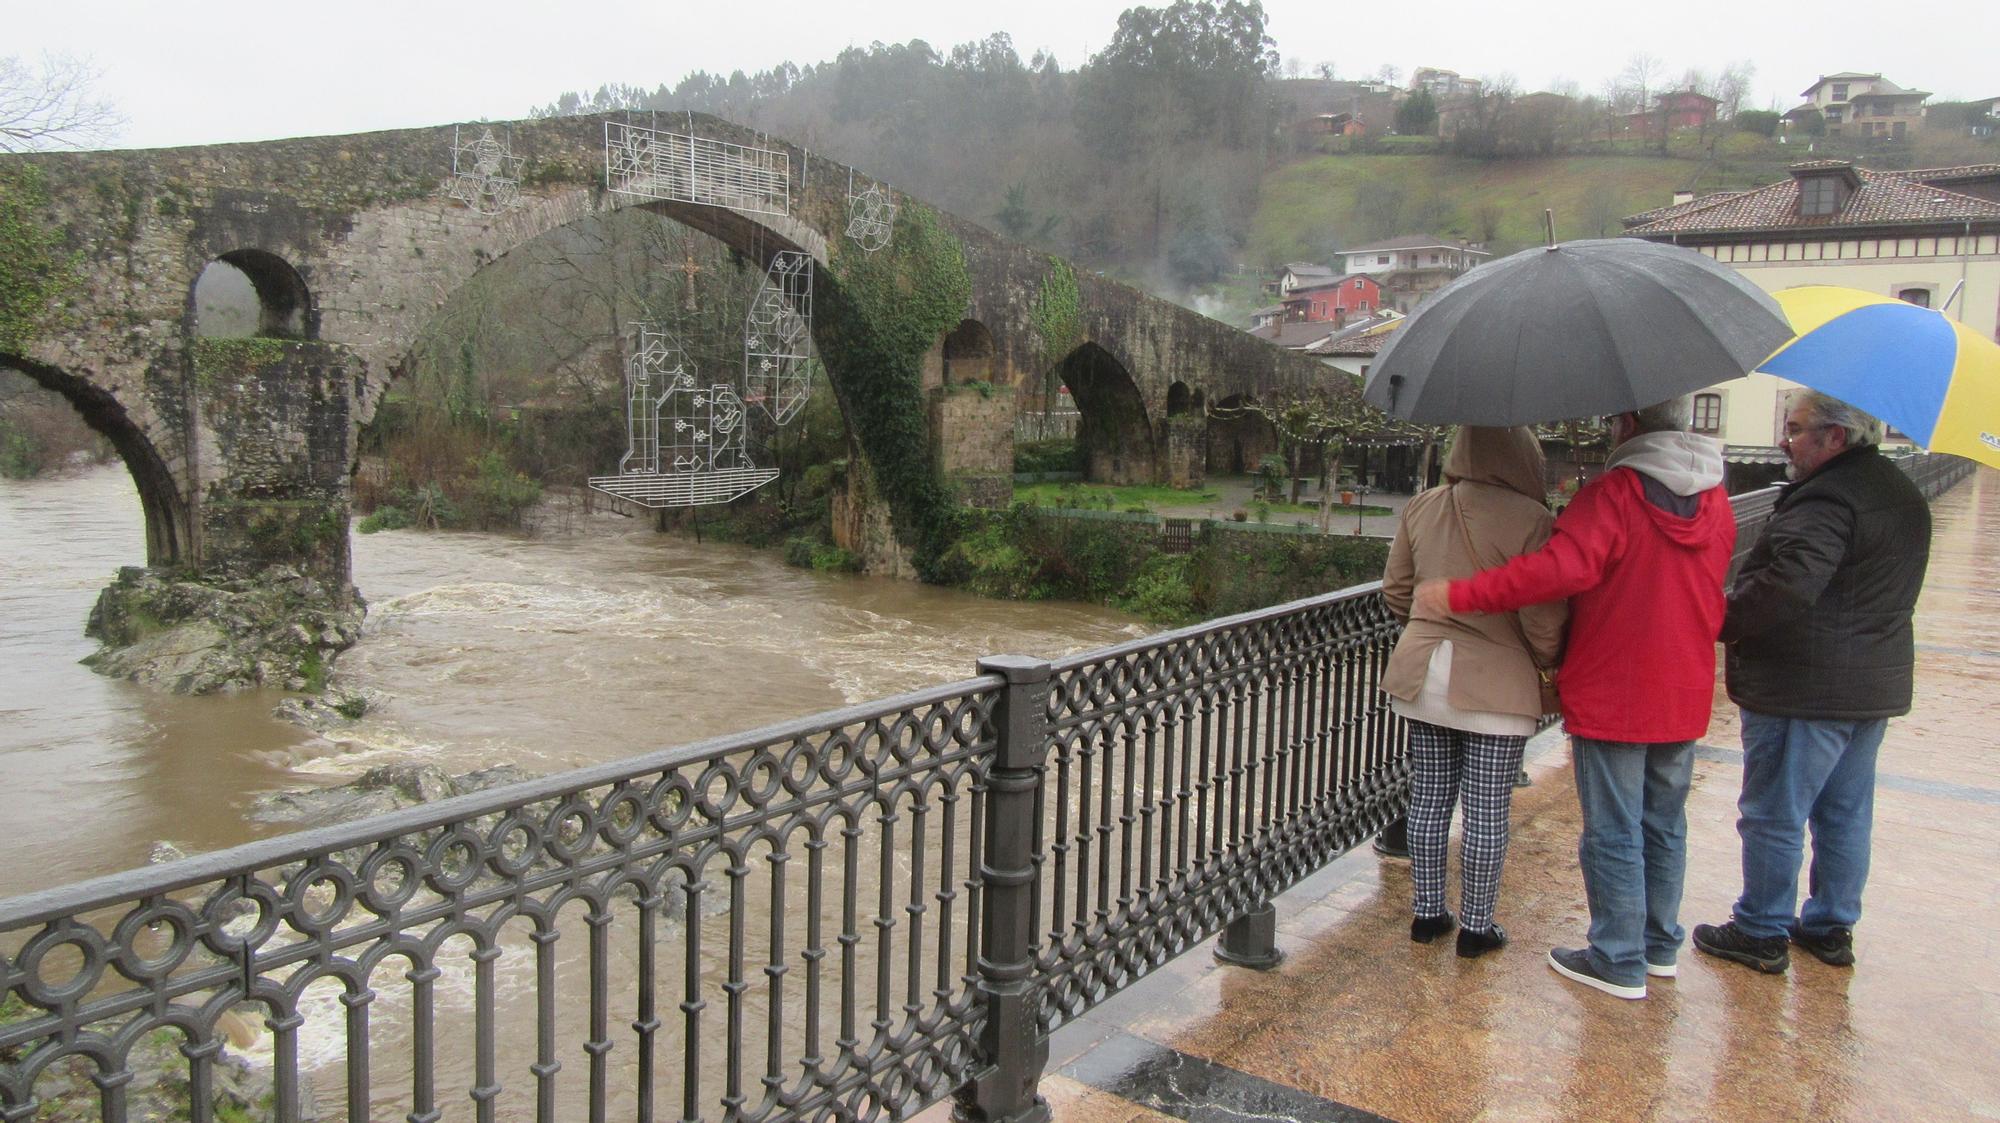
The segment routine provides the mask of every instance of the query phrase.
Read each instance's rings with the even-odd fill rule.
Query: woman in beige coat
[[[1556,666],[1567,610],[1562,602],[1533,606],[1514,614],[1409,619],[1414,590],[1419,581],[1465,577],[1542,546],[1554,521],[1544,505],[1543,454],[1530,429],[1469,427],[1459,428],[1442,468],[1447,483],[1414,497],[1404,509],[1383,577],[1383,594],[1391,610],[1407,623],[1382,679],[1395,711],[1409,721],[1413,774],[1408,833],[1414,891],[1411,939],[1427,943],[1455,927],[1445,903],[1446,850],[1453,805],[1463,797],[1462,888],[1457,953],[1469,959],[1504,945],[1507,936],[1492,918],[1507,845],[1511,795],[1526,743],[1541,713],[1540,669]]]

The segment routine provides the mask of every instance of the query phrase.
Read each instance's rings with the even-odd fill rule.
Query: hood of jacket
[[[1606,471],[1626,466],[1654,479],[1676,495],[1692,496],[1720,485],[1724,479],[1723,443],[1715,438],[1684,432],[1650,432],[1637,435],[1620,444],[1611,454],[1606,464]]]
[[[1734,523],[1727,497],[1719,486],[1723,479],[1722,442],[1713,438],[1681,432],[1656,432],[1637,435],[1618,446],[1607,461],[1606,469],[1629,468],[1636,474],[1631,480],[1639,505],[1669,539],[1684,546],[1699,547],[1725,528],[1733,537]],[[1677,514],[1647,499],[1641,474],[1678,496],[1697,498],[1692,515]]]
[[[1531,429],[1524,427],[1461,426],[1456,432],[1442,466],[1442,473],[1449,478],[1501,487],[1529,497],[1539,503],[1545,502],[1544,455]]]

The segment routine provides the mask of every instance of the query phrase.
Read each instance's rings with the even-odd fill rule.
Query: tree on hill
[[[1428,88],[1420,88],[1397,108],[1395,116],[1395,130],[1399,136],[1424,136],[1434,134],[1438,120],[1438,111],[1434,100]]]
[[[1781,118],[1780,114],[1772,110],[1741,110],[1732,118],[1734,127],[1739,131],[1749,132],[1770,138],[1776,134]]]
[[[1167,8],[1133,7],[1122,13],[1110,44],[1091,59],[1079,76],[1078,125],[1088,143],[1112,154],[1131,155],[1152,144],[1206,137],[1236,149],[1262,145],[1269,116],[1263,84],[1277,72],[1278,58],[1258,0],[1177,0]]]

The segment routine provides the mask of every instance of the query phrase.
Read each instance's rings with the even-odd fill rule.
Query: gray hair
[[[1693,394],[1676,397],[1635,411],[1639,433],[1658,432],[1684,432],[1690,430],[1693,410]]]
[[[1794,402],[1795,408],[1802,408],[1807,422],[1816,426],[1839,427],[1846,431],[1846,446],[1851,447],[1872,446],[1879,445],[1884,436],[1885,426],[1881,420],[1844,401],[1817,391],[1808,390]]]

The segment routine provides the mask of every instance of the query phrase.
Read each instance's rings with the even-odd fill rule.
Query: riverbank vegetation
[[[1265,607],[1378,579],[1387,557],[1387,542],[1372,538],[1330,536],[1291,529],[1203,521],[1185,553],[1171,553],[1156,520],[1138,515],[1083,517],[1074,512],[1045,511],[1019,502],[1005,511],[967,511],[968,532],[954,547],[942,570],[949,581],[983,595],[1016,599],[1080,600],[1110,605],[1161,625],[1176,626]]]

